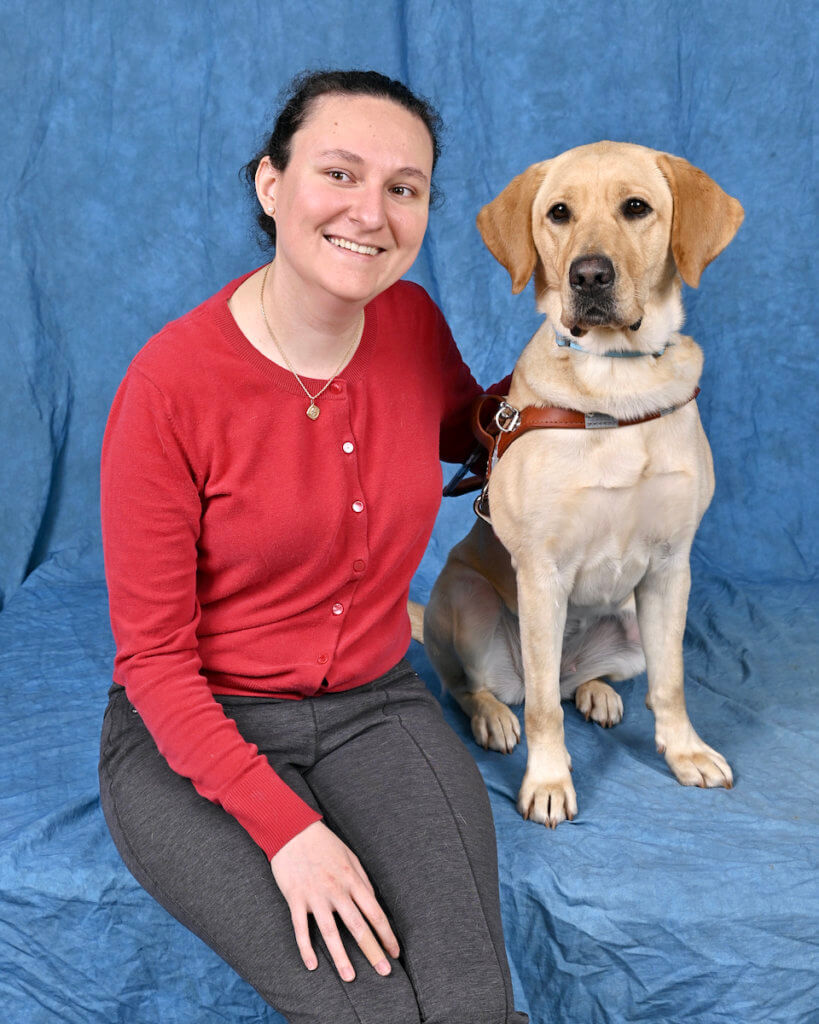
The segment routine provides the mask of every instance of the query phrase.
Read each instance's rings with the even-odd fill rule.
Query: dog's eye
[[[652,209],[644,200],[634,197],[626,200],[622,208],[623,214],[628,218],[640,218],[646,216]]]
[[[562,222],[570,219],[571,212],[565,203],[556,203],[548,212],[548,218],[554,222]]]

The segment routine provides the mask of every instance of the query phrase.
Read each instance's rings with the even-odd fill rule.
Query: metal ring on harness
[[[500,404],[494,418],[494,421],[499,431],[506,433],[514,432],[520,424],[521,416],[520,412],[503,400]]]
[[[491,521],[489,512],[488,493],[488,480],[482,488],[480,492],[473,502],[473,508],[475,515],[482,519],[491,526]]]

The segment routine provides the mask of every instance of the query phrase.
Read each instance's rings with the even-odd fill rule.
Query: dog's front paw
[[[658,739],[658,751],[664,754],[666,761],[679,782],[684,785],[706,788],[724,787],[730,789],[733,785],[732,771],[725,758],[717,751],[707,745],[691,730],[692,734],[685,743],[673,744],[664,744]]]
[[[517,717],[508,706],[495,699],[491,704],[488,703],[471,716],[471,727],[476,742],[485,749],[490,749],[503,753],[511,753],[520,739],[521,732],[520,723]]]
[[[525,773],[518,799],[518,809],[524,818],[555,828],[560,823],[567,820],[571,821],[577,815],[577,803],[574,787],[567,770],[565,775],[547,781],[534,778],[529,772]]]
[[[598,679],[594,679],[581,684],[576,690],[574,699],[577,708],[585,717],[587,721],[591,719],[603,727],[610,727],[619,723],[623,716],[623,703],[618,693],[609,685]]]

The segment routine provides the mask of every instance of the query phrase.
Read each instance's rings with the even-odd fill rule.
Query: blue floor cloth
[[[645,677],[619,685],[626,711],[622,725],[604,731],[565,705],[566,734],[580,810],[577,820],[552,831],[521,819],[514,805],[525,762],[524,746],[507,757],[476,747],[464,716],[449,697],[442,698],[446,716],[476,758],[489,789],[497,827],[504,923],[519,1007],[529,1012],[533,1022],[701,1022],[705,1024],[795,1024],[815,1019],[819,820],[815,798],[819,720],[811,694],[817,651],[816,591],[808,586],[737,586],[697,572],[686,638],[686,692],[691,718],[705,740],[726,754],[737,781],[733,791],[688,789],[677,784],[653,746],[652,717],[644,707]],[[100,815],[95,754],[113,657],[104,584],[50,562],[31,575],[0,616],[0,685],[2,832],[0,839],[0,1002],[9,1024],[282,1022],[245,983],[144,893],[122,866]],[[421,646],[413,643],[409,656],[435,693],[441,692]]]

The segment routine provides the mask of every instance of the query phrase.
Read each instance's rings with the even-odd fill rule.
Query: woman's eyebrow
[[[360,165],[364,162],[362,157],[349,151],[338,149],[333,149],[331,150],[324,151],[319,155],[322,157],[329,157],[339,159],[346,162],[355,163]]]
[[[398,176],[405,176],[414,177],[419,179],[426,183],[428,182],[428,177],[424,172],[417,168],[410,166],[402,167],[396,172]]]
[[[355,164],[359,166],[364,163],[364,159],[360,156],[352,152],[341,149],[332,149],[320,153],[320,157],[337,159],[349,163]],[[412,166],[406,166],[398,169],[395,173],[400,176],[408,176],[418,178],[427,184],[428,180],[427,175],[420,169]]]

